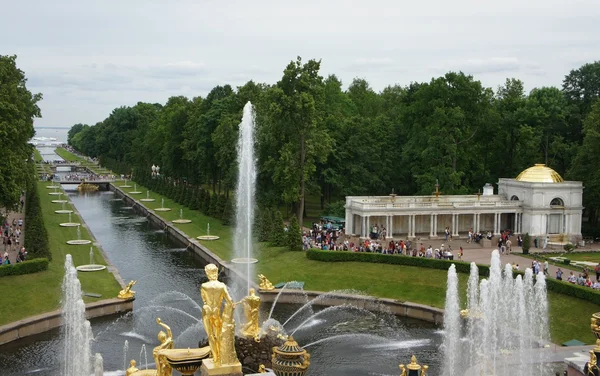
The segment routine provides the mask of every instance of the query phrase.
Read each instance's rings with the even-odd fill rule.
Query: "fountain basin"
[[[122,201],[122,199],[120,198],[113,198],[115,199],[110,199],[107,201],[114,201],[114,202],[118,201]]]
[[[192,221],[188,219],[175,219],[177,220],[173,220],[172,223],[180,224],[184,224],[191,223]]]
[[[78,266],[76,268],[77,270],[83,272],[89,272],[100,271],[106,269],[106,266],[97,264],[86,264],[88,265],[84,265]]]
[[[65,222],[67,223],[60,223],[60,226],[63,227],[76,227],[81,225],[81,223],[69,222]]]
[[[60,203],[60,204],[64,203],[68,203],[68,200],[53,200],[50,202],[55,203]]]
[[[151,202],[155,201],[155,199],[149,198],[143,198],[145,199],[141,199],[138,201],[145,202]]]
[[[133,186],[129,185],[122,185],[118,187],[122,188],[130,188]]]
[[[71,240],[67,241],[67,244],[72,245],[80,245],[91,244],[92,242],[91,240],[77,239],[75,240]]]
[[[171,211],[171,209],[169,208],[157,208],[155,209],[154,210],[154,211],[161,212]]]
[[[46,186],[46,188],[50,189],[59,188],[59,186],[55,185],[49,185],[51,186]]]
[[[127,193],[131,194],[140,194],[143,192],[139,191],[131,191]]]
[[[49,195],[61,195],[64,193],[60,192],[50,192]]]
[[[202,240],[211,241],[220,239],[220,237],[219,236],[211,235],[202,235],[204,236],[199,236],[195,239]]]
[[[258,260],[254,258],[235,258],[231,260],[232,263],[239,264],[253,264],[258,262]]]
[[[68,214],[73,213],[73,210],[55,210],[55,213],[60,214]]]

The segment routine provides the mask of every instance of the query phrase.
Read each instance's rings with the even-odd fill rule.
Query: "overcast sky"
[[[600,0],[379,0],[357,1],[307,0],[299,1],[275,0],[215,1],[193,0],[50,0],[0,0],[0,54],[18,54],[18,67],[25,71],[30,91],[43,93],[44,99],[40,104],[43,118],[35,120],[38,126],[69,126],[79,122],[93,124],[106,118],[115,107],[134,104],[140,101],[165,103],[169,96],[205,96],[215,85],[239,86],[251,79],[258,82],[274,83],[279,79],[286,64],[297,57],[322,59],[322,75],[337,74],[346,86],[356,77],[365,78],[378,91],[391,84],[405,85],[413,81],[427,81],[450,70],[460,70],[473,75],[487,86],[495,88],[509,76],[524,80],[527,90],[541,86],[560,86],[564,77],[570,70],[600,58]]]

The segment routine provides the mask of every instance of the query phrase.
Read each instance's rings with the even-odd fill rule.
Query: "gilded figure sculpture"
[[[218,367],[222,365],[238,364],[237,356],[235,352],[234,344],[235,324],[233,316],[234,304],[226,285],[218,280],[218,269],[216,265],[212,264],[208,264],[204,269],[209,281],[202,284],[201,289],[201,294],[204,304],[202,308],[202,319],[205,330],[207,334],[210,348],[212,352],[212,359],[214,366]]]
[[[260,340],[259,312],[261,300],[260,297],[255,294],[255,289],[251,288],[249,291],[249,295],[244,298],[240,303],[243,303],[244,311],[246,319],[246,322],[242,328],[241,331],[244,336],[255,339],[258,343]]]
[[[267,371],[266,372],[266,367],[262,364],[260,364],[258,369],[258,373],[266,373]]]
[[[421,366],[417,362],[416,356],[412,354],[411,361],[406,367],[404,364],[400,364],[399,368],[402,372],[400,376],[408,376],[409,372],[413,371],[411,374],[415,371],[421,371],[419,376],[427,376],[427,372],[429,367],[426,365]]]
[[[126,371],[125,375],[127,376],[131,376],[140,370],[137,368],[136,367],[136,362],[135,360],[131,360],[130,362],[130,366]]]
[[[262,290],[269,291],[274,289],[274,287],[272,283],[262,274],[259,274],[258,276],[260,280],[259,288]]]
[[[165,356],[159,353],[160,350],[169,349],[174,349],[174,342],[172,332],[169,326],[168,326],[158,318],[156,319],[157,324],[164,328],[167,332],[161,331],[158,333],[158,337],[160,344],[153,349],[153,358],[154,358],[157,370],[156,375],[159,376],[170,376],[172,373],[172,369],[167,360]]]
[[[126,287],[119,292],[118,297],[120,299],[129,299],[134,298],[136,292],[131,290],[131,289],[137,282],[137,280],[131,280],[126,286]]]

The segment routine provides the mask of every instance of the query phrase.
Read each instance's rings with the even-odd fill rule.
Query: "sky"
[[[39,103],[43,117],[35,121],[36,126],[70,126],[76,123],[94,124],[106,118],[115,107],[135,105],[139,101],[165,103],[170,96],[205,96],[214,86],[228,84],[237,87],[251,80],[273,84],[279,80],[286,65],[297,57],[321,59],[321,75],[337,74],[346,87],[355,78],[365,78],[377,92],[389,85],[428,81],[452,70],[471,74],[486,86],[496,88],[509,77],[522,79],[527,90],[543,86],[560,86],[565,75],[584,64],[600,59],[600,0],[391,0],[347,1],[333,0],[245,0],[100,0],[92,1],[70,0],[0,0],[0,55],[18,55],[17,64],[25,72],[30,91],[43,93],[44,99]]]

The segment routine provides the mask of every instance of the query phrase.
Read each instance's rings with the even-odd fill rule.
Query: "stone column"
[[[434,236],[433,235],[434,227],[434,214],[430,214],[430,237]]]
[[[494,213],[494,226],[493,233],[494,235],[498,235],[498,225],[499,213]]]
[[[476,227],[477,219],[477,215],[475,212],[473,215],[473,219],[471,229],[472,227],[474,234],[477,230],[477,225]]]
[[[417,215],[413,214],[410,216],[411,226],[411,231],[410,235],[411,237],[415,237],[416,231],[416,216]]]
[[[437,220],[438,218],[438,214],[434,214],[434,237],[437,237],[438,229],[438,224]]]
[[[366,223],[366,217],[361,215],[361,226],[360,237],[365,237],[366,229],[365,231]]]
[[[514,215],[514,221],[513,232],[517,233],[518,221],[518,215],[516,212]]]
[[[450,232],[451,236],[454,236],[455,232],[455,224],[456,214],[452,213],[452,217],[451,226]]]
[[[366,227],[365,229],[366,237],[369,237],[370,235],[370,216],[366,216]]]

